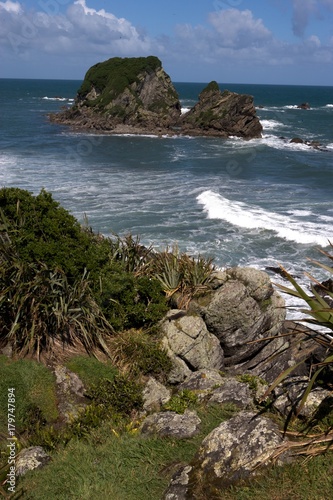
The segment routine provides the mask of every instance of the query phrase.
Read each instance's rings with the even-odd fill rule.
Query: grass
[[[40,410],[44,419],[48,422],[54,421],[58,415],[56,404],[56,399],[53,373],[43,365],[31,360],[23,359],[15,361],[9,360],[4,356],[0,356],[0,432],[7,432],[7,400],[8,388],[15,388],[15,404],[16,428],[17,432],[23,432],[28,424],[27,417],[28,413],[34,408]]]
[[[303,458],[294,463],[283,467],[276,467],[269,471],[266,471],[264,476],[259,476],[248,483],[241,486],[233,487],[219,496],[215,496],[216,500],[266,500],[269,498],[271,500],[326,500],[332,498],[333,484],[333,454],[322,455],[305,462]],[[211,496],[209,500],[214,500]]]
[[[111,424],[106,422],[99,428],[94,430],[86,441],[73,441],[64,449],[52,454],[52,461],[46,468],[30,472],[18,485],[24,489],[24,498],[38,500],[53,498],[62,499],[89,499],[94,498],[118,500],[155,500],[160,498],[167,486],[172,475],[177,469],[179,465],[191,461],[202,439],[214,428],[233,414],[235,409],[216,405],[202,408],[197,412],[202,420],[202,429],[200,434],[190,439],[182,440],[152,437],[145,437],[134,431],[130,430],[121,434],[114,432]]]
[[[66,367],[70,370],[77,374],[80,378],[85,386],[88,387],[92,384],[96,384],[103,378],[109,379],[113,379],[118,372],[117,368],[116,368],[109,362],[102,362],[97,359],[93,357],[83,356],[74,356],[65,363]]]
[[[197,406],[198,413],[202,421],[201,433],[191,439],[181,440],[152,437],[144,437],[128,426],[128,431],[119,434],[115,432],[111,423],[107,422],[92,432],[87,441],[71,441],[67,447],[52,454],[52,461],[46,468],[29,473],[17,486],[24,490],[23,498],[38,500],[56,498],[60,500],[100,498],[102,500],[157,500],[161,498],[174,472],[182,465],[191,462],[203,438],[223,421],[235,414],[235,409],[229,405]],[[333,477],[333,456],[328,454],[316,457],[309,461],[302,459],[282,467],[276,467],[265,471],[250,481],[218,492],[201,492],[197,500],[291,500],[325,500],[332,497]]]

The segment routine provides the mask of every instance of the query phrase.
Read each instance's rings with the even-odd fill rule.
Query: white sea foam
[[[324,107],[329,108],[333,108],[333,104],[328,104]]]
[[[306,144],[302,143],[297,143],[291,142],[287,139],[281,138],[274,135],[268,134],[263,134],[263,138],[261,140],[262,143],[266,145],[275,149],[281,149],[299,151],[307,151],[316,152],[317,150]]]
[[[189,107],[182,107],[181,109],[181,113],[182,115],[185,114],[190,111],[191,108]]]
[[[261,123],[264,129],[271,130],[273,130],[279,128],[285,127],[288,126],[276,120],[260,120]]]
[[[316,244],[324,247],[328,245],[327,234],[333,234],[333,225],[321,224],[314,223],[310,221],[298,220],[295,216],[285,215],[267,211],[257,206],[253,206],[237,201],[232,201],[211,190],[207,190],[197,196],[198,203],[202,205],[209,219],[221,219],[233,225],[247,229],[269,230],[275,232],[281,238],[303,244]]]
[[[57,97],[59,96],[53,97],[49,97],[45,96],[41,98],[44,100],[57,101],[74,101],[74,99],[70,99],[63,97]]]

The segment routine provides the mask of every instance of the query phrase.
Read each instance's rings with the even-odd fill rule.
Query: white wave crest
[[[273,130],[279,128],[286,127],[286,125],[276,120],[260,120],[261,123],[264,129],[271,130]]]
[[[44,100],[57,101],[74,101],[74,99],[67,99],[69,98],[54,96],[56,97],[49,97],[45,96],[41,98]]]
[[[242,202],[231,201],[217,193],[207,190],[197,196],[198,203],[202,205],[204,210],[207,214],[209,219],[219,219],[224,220],[233,225],[248,229],[254,229],[274,231],[281,238],[289,241],[293,241],[303,244],[316,244],[324,247],[328,245],[328,239],[333,233],[333,225],[319,224],[304,220],[302,215],[302,220],[298,220],[293,216],[279,214],[267,211],[259,207],[248,205]]]

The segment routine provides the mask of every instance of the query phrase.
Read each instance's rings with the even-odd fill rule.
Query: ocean
[[[161,249],[175,245],[190,254],[213,257],[217,267],[250,266],[264,270],[281,264],[302,281],[307,269],[320,279],[328,276],[311,266],[307,258],[323,259],[317,248],[329,249],[328,239],[333,242],[333,87],[221,84],[219,88],[252,95],[263,127],[263,138],[250,140],[190,137],[114,136],[73,132],[67,127],[49,123],[46,115],[73,103],[80,81],[0,79],[0,186],[16,186],[37,194],[43,187],[82,222],[86,215],[93,230],[109,235],[113,233],[139,235],[141,243]],[[206,84],[192,83],[175,83],[184,111],[197,102],[198,95]],[[320,151],[305,144],[288,142],[295,137],[322,144]],[[307,111],[296,107],[305,101],[311,105]]]

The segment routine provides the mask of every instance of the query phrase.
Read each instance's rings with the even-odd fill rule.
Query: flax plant
[[[15,249],[5,232],[0,237],[0,342],[10,344],[20,355],[31,354],[36,355],[39,361],[42,350],[49,355],[55,343],[63,345],[82,345],[89,353],[93,353],[97,347],[107,352],[105,337],[114,332],[109,324],[92,296],[86,271],[79,280],[70,285],[65,274],[60,268],[51,269],[44,263],[29,263],[22,261],[16,253]]]
[[[206,259],[200,255],[196,258],[180,252],[177,246],[173,246],[171,250],[167,247],[165,251],[157,253],[152,261],[151,271],[160,282],[167,297],[170,298],[178,292],[180,296],[177,303],[185,305],[197,294],[209,288],[212,279],[214,268],[212,259]]]
[[[307,304],[308,308],[300,307],[300,312],[308,316],[298,321],[312,325],[318,328],[296,328],[292,334],[297,335],[302,335],[306,338],[316,342],[325,349],[325,357],[321,362],[311,366],[309,382],[297,408],[296,415],[298,415],[306,402],[310,392],[323,371],[333,367],[333,295],[332,278],[321,283],[309,273],[305,273],[311,282],[310,288],[311,294],[300,286],[297,282],[286,270],[282,268],[285,275],[294,288],[289,288],[281,285],[277,285],[280,290],[290,295],[301,299]],[[308,436],[304,441],[304,433],[286,433],[293,438],[298,438],[294,441],[288,441],[276,452],[276,456],[287,451],[293,454],[300,454],[308,456],[313,456],[327,451],[333,444],[333,431],[332,426],[324,432],[318,432]],[[264,397],[269,394],[305,360],[290,367],[279,376],[268,389]],[[333,276],[333,267],[313,259],[308,260],[323,269]],[[319,251],[332,262],[333,260],[333,255],[321,249]]]

